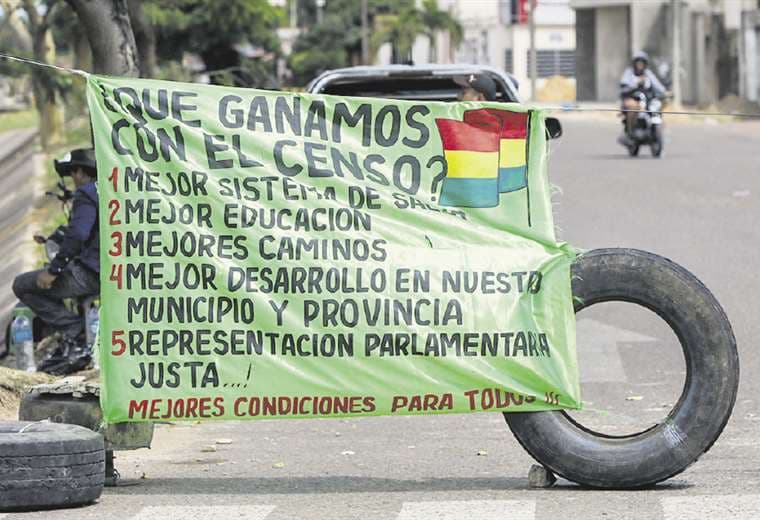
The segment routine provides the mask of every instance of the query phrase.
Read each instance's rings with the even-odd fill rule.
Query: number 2
[[[109,221],[110,225],[117,225],[121,224],[121,220],[117,219],[116,216],[117,213],[120,208],[120,202],[116,199],[108,201],[108,207],[111,212],[110,213]]]

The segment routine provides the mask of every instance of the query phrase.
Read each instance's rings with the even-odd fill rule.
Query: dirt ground
[[[52,382],[57,378],[44,373],[30,373],[6,367],[0,367],[0,420],[17,420],[19,403],[27,388],[33,385]]]

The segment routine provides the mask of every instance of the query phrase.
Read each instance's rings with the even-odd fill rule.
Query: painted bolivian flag
[[[499,203],[499,141],[501,125],[499,118],[483,113],[474,117],[469,121],[461,121],[446,119],[435,119],[441,137],[447,168],[447,174],[442,185],[439,203],[442,206],[475,207],[479,208],[496,207]]]
[[[485,113],[498,119],[500,123],[499,168],[499,181],[498,192],[505,193],[519,190],[527,187],[527,163],[526,158],[528,113],[519,113],[489,108],[466,112],[464,116],[465,122],[472,120],[479,121],[483,119]]]

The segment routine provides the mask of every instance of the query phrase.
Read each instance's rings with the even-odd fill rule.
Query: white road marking
[[[243,505],[239,506],[150,506],[144,507],[130,520],[206,520],[213,518],[228,520],[236,519],[245,520],[264,520],[276,507],[272,505]]]
[[[420,502],[404,502],[401,511],[396,519],[398,520],[534,520],[535,516],[535,501],[495,500],[473,500],[471,501],[442,501]]]
[[[661,499],[665,520],[689,520],[713,518],[723,520],[755,520],[760,518],[760,495],[699,495],[695,496],[665,498]]]
[[[580,375],[581,382],[591,383],[606,382],[626,382],[627,378],[623,366],[621,357],[617,347],[618,343],[652,343],[658,341],[657,338],[652,337],[587,318],[579,318],[576,323],[577,337],[580,338],[577,346]],[[605,362],[600,362],[601,358]]]

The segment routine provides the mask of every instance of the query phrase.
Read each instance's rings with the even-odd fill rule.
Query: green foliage
[[[309,27],[299,36],[288,62],[295,84],[302,85],[325,70],[359,64],[361,53],[361,2],[357,0],[327,0],[322,23],[316,24],[316,12],[313,0],[291,0],[298,2],[299,25]],[[393,47],[393,62],[404,62],[410,60],[412,47],[417,36],[424,35],[432,40],[438,31],[448,31],[455,45],[462,40],[462,27],[451,14],[438,8],[436,0],[424,0],[420,10],[414,0],[369,0],[370,51],[373,55],[382,44],[391,43]]]
[[[395,14],[387,15],[379,19],[373,37],[373,46],[377,48],[384,43],[390,43],[393,48],[393,62],[405,62],[410,60],[412,48],[417,37],[422,34],[430,40],[430,60],[435,61],[436,57],[434,53],[434,40],[437,32],[448,32],[453,46],[457,46],[463,40],[463,29],[460,23],[448,12],[439,8],[436,0],[423,0],[421,8],[417,8],[416,5],[405,6]]]
[[[0,76],[21,77],[28,74],[28,65],[4,59],[0,59]],[[6,48],[5,53],[17,56],[22,56],[25,54],[29,54],[18,50]]]
[[[325,70],[359,64],[361,56],[361,2],[357,0],[327,0],[322,22],[317,24],[315,2],[308,0],[298,0],[299,26],[307,28],[296,41],[289,59],[289,67],[293,73],[293,84],[302,85]],[[375,17],[413,5],[413,0],[369,0],[370,28]]]
[[[194,52],[200,55],[209,70],[214,70],[238,65],[238,58],[234,48],[237,44],[249,44],[274,52],[279,51],[279,43],[275,30],[283,16],[281,11],[271,6],[267,0],[149,0],[144,3],[144,13],[155,29],[157,38],[157,51],[160,60],[172,60],[179,61],[185,51]]]
[[[411,52],[417,35],[424,34],[425,29],[420,11],[413,7],[404,7],[398,14],[385,15],[378,18],[372,40],[373,48],[377,48],[384,43],[392,44],[393,56],[391,60],[395,63],[411,61]]]
[[[177,61],[168,61],[160,64],[155,77],[156,79],[183,82],[192,82],[194,78],[193,78],[192,73],[185,68]]]
[[[340,16],[329,14],[322,23],[301,35],[296,41],[289,59],[289,66],[293,74],[293,83],[302,85],[324,70],[343,67],[349,63],[349,55],[356,47],[358,39],[360,47],[360,34]]]
[[[55,42],[57,52],[74,52],[74,43],[78,35],[82,30],[82,26],[75,12],[70,8],[60,3],[57,8],[51,11],[49,23],[53,38]]]

